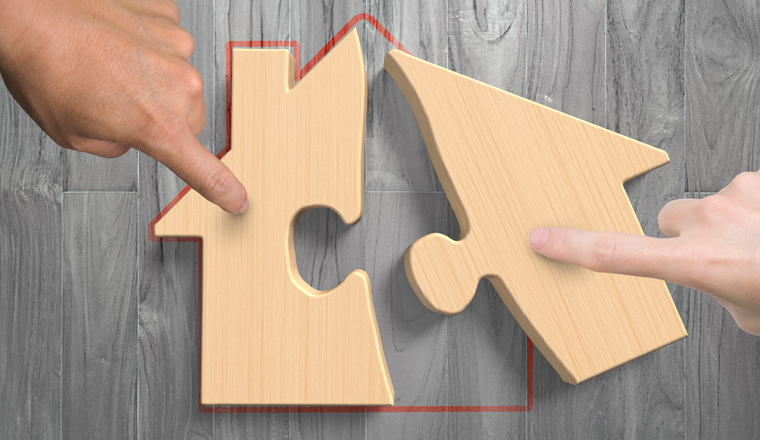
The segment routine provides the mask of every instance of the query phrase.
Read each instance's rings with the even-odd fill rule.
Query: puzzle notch
[[[247,188],[250,206],[245,214],[231,216],[190,190],[155,226],[156,236],[198,236],[203,238],[201,400],[204,405],[392,405],[394,395],[379,336],[367,273],[355,269],[337,287],[320,293],[302,280],[295,261],[294,236],[298,217],[309,208],[326,207],[335,210],[348,225],[361,219],[363,208],[363,154],[367,95],[365,69],[357,32],[353,30],[295,86],[294,61],[288,50],[234,49],[232,63],[232,117],[231,150],[221,159]]]

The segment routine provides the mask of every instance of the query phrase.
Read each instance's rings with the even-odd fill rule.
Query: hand
[[[179,26],[179,11],[173,0],[1,0],[0,5],[0,72],[10,93],[49,136],[62,147],[106,157],[117,157],[134,147],[164,164],[204,197],[231,213],[244,212],[248,205],[246,190],[226,166],[204,147],[196,138],[205,125],[205,108],[202,96],[203,83],[199,72],[187,62],[194,49],[193,37]]]
[[[596,271],[656,278],[694,288],[711,295],[730,312],[741,329],[755,335],[760,335],[760,172],[746,172],[740,174],[726,187],[716,194],[702,199],[681,199],[672,201],[665,205],[658,217],[659,227],[668,238],[655,238],[615,232],[597,232],[560,228],[535,228],[528,237],[532,247],[540,254],[553,259],[578,265]]]

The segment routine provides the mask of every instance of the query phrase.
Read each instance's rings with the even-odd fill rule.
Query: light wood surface
[[[393,391],[380,342],[367,273],[353,270],[340,285],[323,293],[312,288],[298,274],[294,246],[295,229],[299,217],[309,208],[330,207],[349,225],[359,221],[363,210],[363,150],[366,103],[366,78],[357,31],[352,31],[295,87],[293,56],[286,50],[233,49],[232,146],[223,160],[247,188],[251,207],[238,217],[224,212],[192,191],[182,198],[155,225],[156,236],[198,236],[203,239],[201,391],[202,404],[293,404],[370,405],[393,404]]]
[[[609,51],[605,47],[608,0],[526,0],[527,37],[526,42],[526,89],[525,98],[599,126],[606,127],[606,86],[615,84],[604,79]],[[566,438],[607,439],[609,414],[607,396],[612,391],[606,386],[611,372],[594,377],[577,386],[563,381],[543,355],[534,347],[535,360],[534,365],[534,400],[543,403],[535,406],[527,416],[526,439]],[[612,371],[631,370],[631,363]],[[674,165],[672,155],[670,164],[657,169],[668,169]],[[501,88],[497,83],[487,83]],[[647,172],[641,179],[651,175]]]
[[[291,27],[292,11],[297,2],[289,0],[262,1],[252,2],[248,0],[214,0],[212,5],[215,22],[214,27],[215,59],[210,62],[215,68],[215,74],[204,78],[205,84],[209,84],[211,78],[216,82],[215,97],[216,108],[211,112],[215,127],[212,145],[214,153],[218,153],[228,145],[227,96],[227,53],[226,46],[229,41],[260,41],[264,40],[279,41],[295,39],[292,33],[297,25]],[[286,413],[244,413],[214,412],[213,436],[217,439],[235,439],[264,438],[272,440],[296,438],[289,435],[290,415]],[[201,20],[208,26],[210,21],[204,16]],[[190,4],[198,0],[183,0]],[[298,256],[298,235],[296,245]],[[303,216],[298,224],[305,220]],[[197,15],[190,12],[186,15]],[[203,414],[209,416],[213,414]]]
[[[396,405],[446,405],[449,391],[448,358],[445,345],[449,335],[448,318],[427,310],[417,299],[407,281],[403,268],[403,253],[410,243],[428,233],[446,231],[446,199],[429,158],[416,121],[404,97],[383,67],[386,52],[394,47],[383,35],[370,26],[366,26],[366,39],[363,43],[368,77],[368,98],[365,165],[366,181],[367,264],[366,269],[372,281],[378,324],[387,361],[396,392]],[[446,0],[368,0],[365,10],[373,16],[412,53],[445,67],[447,57]],[[447,437],[447,421],[452,415],[439,412],[403,412],[399,413],[369,413],[366,417],[366,439],[438,439]]]
[[[366,269],[364,262],[364,224],[367,217],[365,195],[365,213],[359,222],[344,229],[337,225],[335,243],[321,237],[325,232],[330,233],[329,222],[344,224],[333,210],[325,209],[305,214],[299,220],[300,235],[297,230],[295,241],[299,272],[307,283],[318,290],[324,290],[336,286],[354,269]],[[329,4],[307,0],[280,0],[291,9],[281,30],[288,33],[287,39],[298,41],[301,49],[301,67],[305,66],[344,25],[355,15],[366,11],[366,0],[330,0]],[[289,415],[289,429],[282,440],[362,438],[366,431],[366,417],[360,413],[295,412]],[[368,59],[365,24],[359,21],[356,27],[367,63]],[[366,166],[370,157],[370,142],[365,132],[365,175],[368,176]],[[365,177],[365,190],[371,189],[368,181]],[[319,266],[317,270],[308,270],[311,264]],[[373,282],[373,296],[376,289]]]
[[[544,258],[533,251],[527,241],[529,231],[538,226],[557,226],[643,234],[621,183],[668,162],[667,153],[397,51],[388,52],[385,67],[409,101],[419,123],[433,163],[460,224],[461,236],[457,242],[441,234],[430,234],[412,244],[405,255],[405,267],[411,284],[420,300],[431,310],[448,314],[460,313],[471,301],[478,283],[484,277],[490,280],[518,322],[565,381],[575,384],[687,335],[664,282],[650,279],[599,273]]]
[[[448,348],[447,353],[449,372],[448,401],[457,404],[504,405],[522,405],[528,402],[526,355],[527,337],[489,281],[485,280],[479,283],[473,300],[463,312],[454,316],[447,316],[448,332]],[[541,7],[540,3],[533,0],[447,0],[447,62],[436,64],[502,89],[524,96],[527,89],[526,55],[531,38],[527,38],[529,6],[533,4],[551,14],[552,7]],[[448,414],[448,439],[490,438],[495,439],[518,439],[529,438],[528,423],[536,420],[533,416],[539,408],[535,407],[530,413],[514,412],[508,413],[460,412]],[[536,391],[551,377],[571,389],[577,389],[562,381],[551,367],[542,375],[539,364],[535,361],[530,373],[542,379],[534,381],[532,389]],[[576,421],[582,421],[590,412],[587,404],[581,411],[572,406],[560,404],[563,412]],[[459,237],[459,223],[449,206],[448,235],[453,238]],[[560,401],[560,392],[555,388],[552,403]],[[412,54],[428,61],[434,61],[411,50]],[[537,362],[542,355],[536,351],[533,357]],[[592,440],[594,432],[586,431],[587,438]],[[547,423],[537,420],[536,425],[544,427]],[[539,434],[536,438],[552,438]],[[425,147],[425,156],[430,160]],[[581,62],[578,67],[587,65]]]

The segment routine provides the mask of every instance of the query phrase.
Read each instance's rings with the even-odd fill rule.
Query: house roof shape
[[[335,288],[322,292],[312,289],[298,274],[293,243],[296,223],[303,212],[314,207],[331,207],[349,225],[359,220],[363,210],[363,154],[366,108],[366,76],[357,31],[350,32],[295,86],[295,61],[287,50],[233,49],[231,149],[222,159],[247,188],[251,204],[246,214],[236,215],[227,214],[194,191],[185,190],[152,226],[155,236],[200,237],[204,240],[202,267],[202,314],[201,403],[207,405],[315,405],[392,405],[394,394],[379,338],[368,275],[357,269]]]
[[[669,162],[666,152],[398,51],[394,49],[386,54],[385,67],[406,97],[416,117],[437,174],[459,222],[461,235],[457,241],[440,234],[430,234],[411,244],[405,255],[406,273],[417,296],[431,310],[446,314],[457,314],[469,304],[482,277],[490,280],[512,314],[564,381],[575,384],[686,336],[686,332],[664,281],[592,271],[546,258],[533,251],[528,242],[529,232],[536,227],[549,226],[643,234],[622,183]]]

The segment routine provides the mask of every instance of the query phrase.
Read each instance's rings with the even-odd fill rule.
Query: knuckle
[[[181,17],[180,10],[177,4],[173,1],[166,2],[165,12],[165,16],[170,19],[173,23],[179,24]]]
[[[186,58],[190,57],[194,51],[195,45],[194,39],[191,34],[184,30],[180,28],[180,32],[177,42],[179,50]]]
[[[205,110],[200,113],[198,117],[192,121],[191,126],[194,135],[198,136],[202,132],[206,125],[206,119]]]
[[[208,174],[201,185],[204,191],[211,196],[220,196],[226,193],[231,186],[231,177],[230,173],[222,167],[215,167],[215,169]]]
[[[190,66],[185,72],[183,76],[183,88],[187,91],[194,96],[202,95],[203,89],[203,80],[201,75],[198,70]]]
[[[604,234],[593,241],[591,249],[591,260],[590,269],[599,272],[609,272],[613,270],[615,261],[617,244],[613,237],[608,234]]]
[[[740,189],[744,189],[755,184],[757,180],[757,176],[756,173],[752,172],[745,171],[735,176],[730,185],[736,186]]]
[[[709,196],[701,200],[697,207],[697,213],[703,220],[714,221],[721,221],[731,214],[733,210],[730,198],[720,194],[714,194],[716,195]]]
[[[135,135],[137,139],[135,140],[137,144],[146,147],[157,144],[175,145],[175,142],[169,142],[170,140],[179,138],[182,133],[181,125],[176,118],[169,114],[155,109],[150,109],[145,111],[140,120],[136,125],[137,129]]]
[[[671,201],[666,204],[663,207],[660,211],[658,215],[658,224],[662,230],[663,225],[667,222],[669,216],[672,212],[675,207],[675,201]]]
[[[657,222],[658,220],[658,225],[661,231],[665,232],[664,229],[670,224],[668,224],[666,215],[667,215],[665,210],[663,208],[658,215]]]
[[[659,215],[663,215],[663,213],[667,214],[671,211],[678,208],[678,203],[683,200],[681,199],[675,199],[677,200],[672,200],[665,204],[661,210]]]

